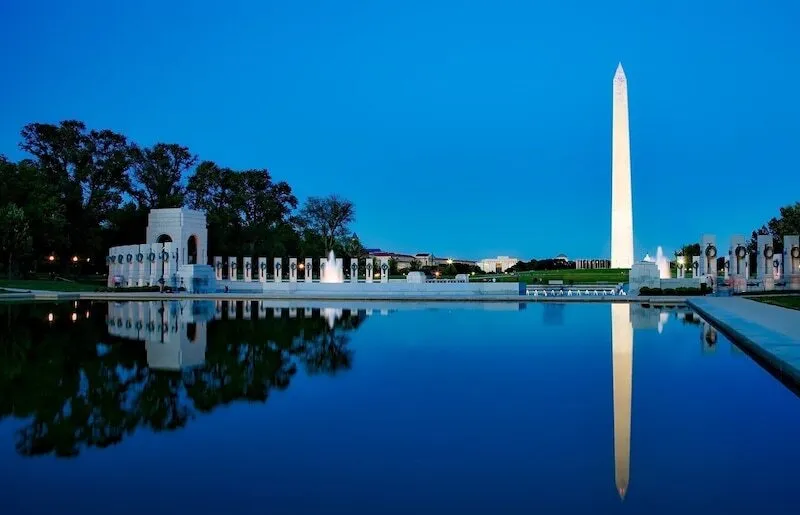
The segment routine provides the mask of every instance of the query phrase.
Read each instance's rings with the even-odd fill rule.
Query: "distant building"
[[[479,268],[486,273],[500,273],[504,272],[519,262],[519,259],[507,256],[499,256],[495,258],[488,258],[480,260],[478,263]]]
[[[569,260],[566,254],[560,254],[553,259],[556,260],[567,262],[569,261]]]
[[[443,266],[449,264],[461,264],[471,266],[475,266],[477,262],[470,260],[437,257],[431,253],[418,253],[413,255],[387,251],[383,251],[380,249],[368,249],[368,256],[374,258],[388,257],[395,260],[398,270],[402,270],[410,268],[413,261],[417,261],[421,267]]]
[[[607,269],[611,268],[611,261],[607,259],[575,259],[575,269]]]

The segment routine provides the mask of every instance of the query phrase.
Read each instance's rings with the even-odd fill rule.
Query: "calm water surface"
[[[796,465],[800,460],[800,403],[795,395],[699,318],[683,311],[614,304],[458,305],[282,308],[260,303],[173,302],[160,303],[0,305],[0,513],[272,513],[725,513],[798,513]]]

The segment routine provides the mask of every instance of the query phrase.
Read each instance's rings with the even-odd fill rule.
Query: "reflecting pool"
[[[636,513],[796,513],[794,465],[800,458],[800,403],[797,396],[696,315],[685,309],[621,304],[362,304],[177,301],[129,303],[0,304],[0,476],[2,513]]]

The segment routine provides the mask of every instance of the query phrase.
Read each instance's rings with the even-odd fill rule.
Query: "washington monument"
[[[617,68],[613,81],[612,164],[612,191],[611,202],[612,206],[611,233],[611,268],[630,269],[634,261],[631,180],[630,150],[627,81],[621,62]]]

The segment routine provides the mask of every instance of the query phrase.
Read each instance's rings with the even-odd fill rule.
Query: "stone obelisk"
[[[630,305],[626,303],[611,303],[612,354],[613,396],[615,482],[620,499],[624,500],[629,484],[631,423],[633,347],[633,328],[630,318]]]
[[[612,189],[611,202],[612,208],[611,233],[611,268],[630,269],[634,261],[631,180],[630,149],[627,82],[624,71],[620,62],[616,71],[613,81],[612,164]]]

